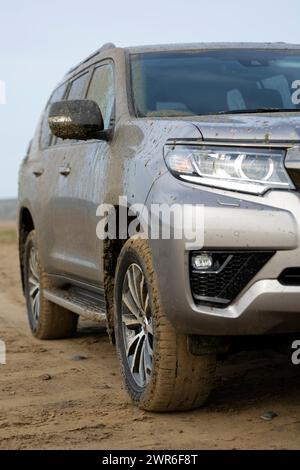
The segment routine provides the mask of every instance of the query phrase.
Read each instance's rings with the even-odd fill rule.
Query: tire
[[[158,285],[148,241],[140,239],[130,239],[125,244],[120,254],[117,265],[114,296],[115,310],[115,322],[116,344],[125,385],[134,403],[144,410],[160,412],[189,410],[197,408],[203,404],[208,396],[212,387],[215,372],[216,354],[196,356],[191,354],[188,349],[187,336],[176,332],[170,323],[161,305]],[[136,309],[133,305],[135,297],[131,295],[130,285],[136,297],[140,291],[139,305],[143,305],[144,313],[137,319]],[[134,289],[134,285],[138,286],[138,290]],[[140,339],[144,334],[144,340]]]
[[[51,288],[51,285],[40,263],[38,251],[37,240],[35,231],[31,231],[26,240],[24,255],[24,276],[25,294],[29,324],[32,332],[35,337],[41,339],[56,339],[69,337],[73,336],[76,332],[78,320],[78,315],[48,301],[43,294],[44,289]]]

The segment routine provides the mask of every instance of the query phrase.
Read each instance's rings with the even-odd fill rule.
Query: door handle
[[[70,174],[71,170],[72,169],[68,166],[61,166],[59,169],[59,173],[64,176],[68,176]]]
[[[33,170],[33,174],[37,177],[41,176],[44,172],[44,169],[42,168],[38,168]]]

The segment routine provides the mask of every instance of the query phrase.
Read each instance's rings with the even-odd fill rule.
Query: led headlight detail
[[[170,171],[177,177],[183,180],[195,183],[232,190],[256,194],[262,194],[271,188],[294,189],[294,186],[287,173],[284,166],[285,151],[276,149],[272,150],[260,148],[226,147],[210,146],[166,145],[164,149],[164,154],[166,163]]]

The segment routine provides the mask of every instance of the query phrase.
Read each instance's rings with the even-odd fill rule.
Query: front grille
[[[237,252],[217,252],[209,251],[209,253],[216,261],[221,260],[220,269],[213,271],[198,271],[190,267],[190,279],[192,295],[196,303],[215,305],[219,307],[225,307],[233,301],[242,290],[274,254],[276,252],[271,251],[265,252],[241,251]],[[195,251],[192,255],[198,254]]]
[[[280,275],[278,279],[281,284],[286,285],[295,286],[299,286],[300,284],[300,267],[293,267],[289,268],[286,268]]]

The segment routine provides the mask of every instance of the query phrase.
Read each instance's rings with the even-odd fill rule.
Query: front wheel
[[[114,297],[115,305],[115,323],[116,343],[126,387],[132,399],[140,408],[151,411],[189,410],[201,406],[207,398],[211,389],[214,376],[216,360],[215,355],[193,356],[188,349],[187,336],[176,332],[170,323],[161,305],[156,275],[153,267],[150,249],[147,241],[140,239],[130,239],[125,244],[120,254],[117,266]]]

